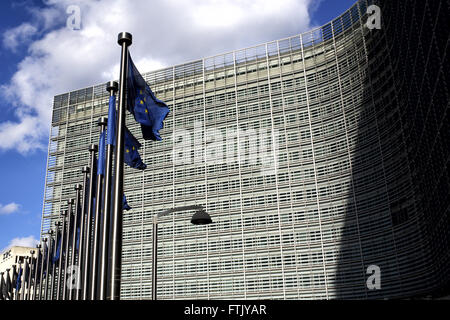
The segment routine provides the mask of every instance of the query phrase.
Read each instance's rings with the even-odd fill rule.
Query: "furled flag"
[[[76,252],[78,252],[80,243],[80,238],[82,214],[81,211],[81,204],[82,206],[81,202],[77,207],[77,225],[76,242]]]
[[[45,242],[44,240],[43,247],[43,258],[42,256],[43,262],[42,266],[43,272],[43,278],[46,278],[47,259],[47,257],[49,252],[48,247],[46,240]]]
[[[20,268],[17,276],[16,283],[16,292],[18,292],[19,291],[21,287],[21,284],[22,280],[21,282],[22,272],[22,268]]]
[[[9,269],[7,269],[6,276],[6,292],[5,299],[11,299],[11,294],[10,294],[12,290],[12,283],[11,281]]]
[[[98,151],[99,149],[98,156],[97,175],[102,174],[104,177],[105,173],[106,151],[105,147],[106,131],[104,130],[100,133],[99,144]]]
[[[124,193],[123,198],[123,209],[128,211],[128,210],[132,209],[128,204]]]
[[[127,94],[127,110],[134,115],[136,121],[141,124],[142,135],[145,140],[150,140],[159,141],[163,139],[160,136],[159,130],[163,128],[163,122],[169,112],[168,106],[162,101],[156,98],[156,97],[135,66],[133,62],[130,53],[128,56]]]
[[[6,285],[3,274],[4,274],[3,271],[0,275],[0,300],[6,300],[7,295],[7,290]]]
[[[124,154],[124,162],[133,168],[142,170],[146,169],[147,165],[143,163],[139,153],[138,152],[141,146],[139,142],[125,126],[125,133],[124,138],[125,136],[124,149],[125,147]]]
[[[28,280],[30,271],[30,267],[31,267],[30,263],[26,262],[24,265],[24,282],[27,286],[28,284]]]
[[[54,257],[52,257],[52,263],[54,264],[59,260],[61,253],[61,233],[58,229],[58,241],[57,246],[56,248]]]
[[[111,95],[109,101],[108,119],[107,126],[107,131],[106,144],[109,145],[115,146],[115,142],[116,136],[115,131],[116,133],[116,111],[115,109],[116,95]]]

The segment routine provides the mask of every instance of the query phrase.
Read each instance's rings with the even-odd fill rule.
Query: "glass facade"
[[[142,172],[126,167],[124,187],[128,202],[133,209],[124,213],[121,299],[151,299],[152,233],[152,215],[168,208],[202,204],[215,223],[207,226],[190,225],[191,212],[173,214],[161,219],[158,233],[158,299],[311,299],[408,297],[427,294],[443,288],[449,283],[444,271],[449,265],[449,151],[448,54],[448,1],[370,1],[360,0],[341,16],[324,26],[296,36],[143,74],[158,98],[166,102],[171,110],[161,134],[163,142],[142,141],[139,127],[131,116],[127,114],[127,125],[143,146],[140,153],[148,168]],[[41,232],[46,231],[70,198],[75,196],[74,184],[82,182],[81,168],[89,163],[88,145],[99,139],[98,117],[107,116],[108,96],[104,84],[56,96],[54,100]],[[378,265],[381,271],[381,290],[369,290],[366,284],[369,265]],[[382,29],[369,29],[367,9],[373,3],[381,7]]]

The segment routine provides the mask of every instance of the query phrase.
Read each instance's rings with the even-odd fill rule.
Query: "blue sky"
[[[118,31],[128,31],[133,34],[134,42],[131,49],[138,68],[143,72],[294,35],[328,22],[348,9],[357,0],[280,0],[276,2],[265,0],[253,0],[246,4],[237,0],[218,0],[214,1],[194,0],[130,0],[22,0],[18,1],[2,1],[0,7],[0,131],[0,250],[12,245],[32,245],[39,237],[43,199],[52,96],[118,78],[119,48],[115,43]],[[81,29],[68,28],[66,23],[71,14],[66,11],[72,5],[80,9]]]

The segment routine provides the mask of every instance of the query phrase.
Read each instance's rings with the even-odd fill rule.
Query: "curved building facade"
[[[449,242],[449,168],[448,29],[449,1],[370,1],[360,0],[342,15],[324,26],[296,36],[144,74],[157,97],[169,105],[171,112],[161,133],[163,142],[144,141],[141,154],[148,168],[144,171],[125,169],[125,194],[132,209],[124,214],[122,288],[121,299],[151,299],[152,235],[152,215],[169,208],[202,203],[215,223],[199,227],[189,224],[192,211],[165,217],[159,223],[158,299],[350,299],[420,297],[448,293]],[[103,84],[55,97],[44,204],[42,231],[46,231],[65,206],[66,200],[74,195],[73,184],[81,182],[81,166],[88,164],[88,144],[98,142],[97,118],[107,114],[108,95]],[[377,11],[368,10],[369,5],[378,5],[381,16],[381,30],[367,25]],[[373,289],[370,285],[372,265],[379,269],[379,286]],[[131,131],[140,139],[139,128],[129,114],[126,120]]]

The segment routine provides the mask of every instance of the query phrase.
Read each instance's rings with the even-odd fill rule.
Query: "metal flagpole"
[[[105,300],[107,292],[108,259],[109,259],[108,253],[110,236],[109,238],[110,230],[111,192],[113,156],[114,146],[108,143],[107,145],[106,156],[105,181],[105,187],[103,209],[103,220],[102,233],[103,237],[101,246],[100,259],[100,285],[99,300]],[[114,81],[107,82],[106,90],[110,93],[110,97],[114,97],[118,89],[118,83]],[[108,130],[107,135],[111,134]],[[113,121],[113,119],[109,119],[109,121]]]
[[[115,177],[113,199],[114,203],[113,207],[112,224],[111,273],[109,298],[112,300],[120,300],[121,261],[122,249],[122,233],[123,185],[124,163],[124,138],[126,99],[126,82],[128,67],[128,47],[132,42],[132,34],[125,32],[121,32],[118,36],[118,43],[121,47],[121,58],[120,81],[119,102],[118,111],[116,139],[115,160],[114,168],[115,170]]]
[[[86,222],[85,218],[87,193],[86,192],[88,189],[88,174],[91,168],[84,166],[82,170],[83,176],[83,191],[82,196],[83,202],[80,201],[81,210],[80,215],[81,213],[80,224],[80,233],[79,248],[77,256],[78,265],[77,282],[81,287],[76,289],[75,300],[80,300],[81,290],[83,286],[82,279],[81,275],[83,274],[84,263],[83,262],[83,257],[85,238],[85,224]]]
[[[39,266],[42,259],[41,250],[41,246],[39,243],[36,247],[37,254],[36,261],[36,265],[34,277],[33,286],[33,300],[38,300],[36,299],[37,289],[38,271],[38,266]]]
[[[157,215],[153,215],[153,228],[152,233],[153,231],[152,244],[152,300],[157,300],[157,247],[158,249],[157,241],[158,223],[157,219]]]
[[[80,192],[82,187],[81,184],[76,184],[74,187],[76,194],[74,212],[73,230],[72,235],[72,245],[71,243],[72,251],[70,265],[73,269],[75,265],[76,245],[77,238],[78,220],[78,215],[80,196]],[[71,286],[69,290],[69,300],[72,300],[73,294],[73,287]],[[78,282],[75,285],[76,291],[78,287]],[[76,270],[76,274],[78,274],[78,270]]]
[[[49,240],[48,247],[48,251],[46,259],[46,270],[44,294],[44,299],[47,300],[48,300],[48,296],[49,272],[50,256],[52,256],[53,249],[52,240],[53,230],[51,230],[50,229],[48,238]]]
[[[90,176],[88,201],[86,221],[85,228],[86,228],[85,235],[84,259],[83,264],[84,264],[83,271],[83,289],[82,300],[88,300],[89,284],[89,275],[91,260],[91,244],[92,222],[93,203],[95,186],[94,188],[94,182],[96,162],[95,155],[98,149],[98,145],[93,144],[89,146],[90,156],[90,171],[89,178]]]
[[[13,279],[16,272],[17,272],[17,276],[15,286],[16,290],[15,293],[14,300],[20,300],[20,290],[22,286],[22,282],[21,280],[23,272],[23,269],[21,273],[20,271],[22,268],[22,264],[21,260],[19,260],[18,265],[18,272],[16,269],[15,272],[13,274]],[[21,287],[18,290],[17,283],[17,282],[20,280]],[[19,271],[20,273],[20,277],[18,277]],[[15,266],[12,267],[15,269]]]
[[[67,219],[68,217],[67,230],[67,236],[65,248],[65,252],[64,271],[63,277],[62,284],[63,282],[62,296],[62,300],[66,300],[67,288],[67,271],[69,264],[69,251],[71,235],[70,236],[70,231],[72,227],[73,220],[73,216],[72,207],[74,203],[74,199],[70,198],[67,202],[68,202],[68,212]]]
[[[19,271],[17,271],[16,266],[13,266],[13,271],[14,269],[13,276],[13,284],[15,284],[14,288],[16,289],[16,294],[14,296],[14,300],[19,300],[20,296],[19,290],[17,290],[17,280],[18,282],[21,277],[22,279],[22,272],[19,279],[19,274],[20,270],[22,267],[22,263],[19,259]],[[14,283],[14,278],[16,278],[16,283]],[[14,276],[17,274],[17,277]]]
[[[3,294],[3,289],[4,275],[3,277],[4,273],[5,272],[0,272],[0,300],[6,300],[6,296],[5,298]]]
[[[95,206],[94,227],[93,241],[92,254],[92,260],[91,275],[90,282],[91,280],[90,300],[96,300],[97,296],[98,265],[100,232],[101,232],[101,225],[102,215],[101,211],[102,207],[103,181],[103,174],[97,171],[96,202]],[[98,126],[100,126],[100,135],[104,133],[106,128],[107,120],[105,117],[101,117],[98,121]],[[99,150],[98,161],[102,161],[105,159],[99,159],[102,152],[104,155],[104,150]],[[99,147],[101,146],[99,143]]]
[[[31,254],[30,258],[29,271],[27,289],[27,293],[26,300],[31,300],[31,288],[32,272],[34,268],[35,265],[34,260],[34,255],[35,251],[31,249],[30,254]]]
[[[45,253],[45,248],[47,248],[47,253],[48,255],[47,238],[42,239],[42,243],[43,241],[45,245],[46,246],[42,245],[42,253],[41,266],[39,280],[39,300],[43,300],[42,290],[43,286],[42,284],[43,280],[44,267]]]
[[[56,261],[54,264],[53,260],[54,261],[53,257],[56,257],[56,252],[58,247],[58,243],[60,239],[59,228],[60,224],[61,225],[60,221],[57,221],[55,224],[56,235],[55,238],[55,245],[54,254],[52,257],[52,272],[51,274],[52,276],[50,292],[51,300],[53,300],[54,296],[55,279],[56,267]],[[60,249],[60,257],[61,255],[61,247]]]
[[[34,256],[35,250],[31,250],[30,253],[30,262],[28,279],[27,292],[27,300],[31,300],[31,288],[32,276],[35,266],[35,260]]]
[[[29,257],[24,257],[23,262],[22,276],[21,287],[21,291],[20,300],[25,300],[26,298],[26,276],[29,265],[28,261],[29,259]]]
[[[63,258],[63,253],[66,254],[64,250],[65,247],[66,229],[67,224],[66,220],[67,214],[67,210],[66,210],[61,213],[62,226],[61,231],[61,244],[60,255],[58,263],[58,275],[56,295],[56,300],[60,299],[61,286],[62,278]]]
[[[21,287],[21,293],[20,300],[25,300],[26,298],[26,273],[29,267],[29,262],[28,264],[29,257],[24,257],[23,268],[21,278],[22,276]]]
[[[12,269],[13,271],[11,280],[10,285],[10,300],[16,300],[16,296],[14,294],[14,285],[13,280],[14,282],[14,276],[16,272],[16,265],[12,265]],[[6,269],[9,275],[10,270],[11,269]]]

